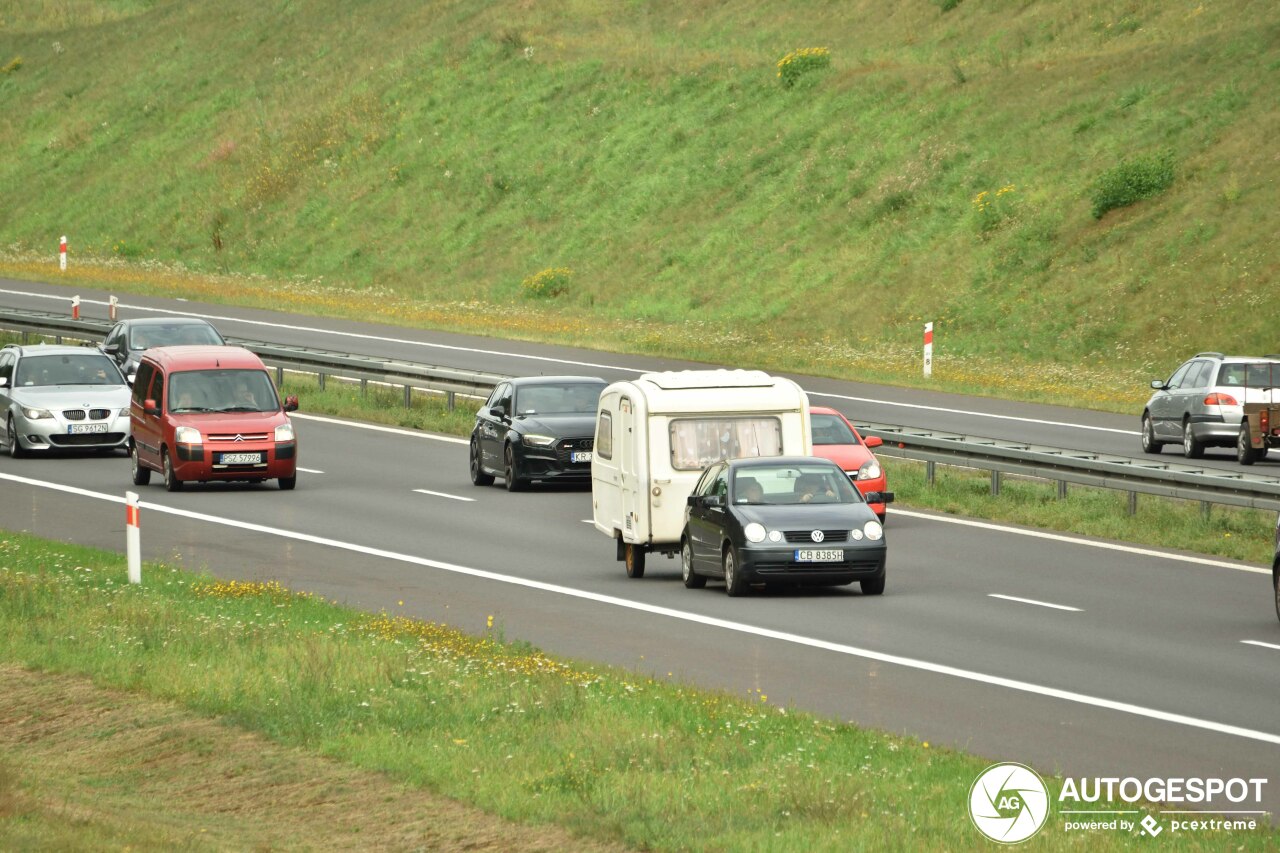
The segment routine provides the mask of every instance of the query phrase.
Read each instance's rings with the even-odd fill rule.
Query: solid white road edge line
[[[119,303],[118,308],[155,313],[197,317],[205,319],[323,334],[375,341],[514,358],[642,374],[648,371],[631,367],[498,351],[344,331],[245,319],[204,313],[155,308]],[[827,393],[807,392],[813,396],[913,409],[920,409],[994,419],[1132,435],[1139,435],[1138,431],[1109,428],[967,410],[942,408],[930,405],[905,403]],[[66,301],[64,296],[0,289],[0,293],[27,297]],[[84,304],[106,305],[106,301],[83,299]]]
[[[145,510],[282,537],[361,554],[552,593],[735,632],[880,662],[1036,695],[1276,745],[1280,745],[1280,735],[1027,682],[799,635],[536,581],[307,534],[170,507],[145,501],[139,504]],[[0,473],[0,479],[116,503],[125,503],[125,498],[8,474]]]
[[[1242,643],[1271,649],[1280,650],[1280,645],[1276,644],[1252,640],[1241,640]]]
[[[310,474],[324,474],[324,471],[297,466],[297,471]]]
[[[999,532],[1093,547],[1138,555],[1259,574],[1271,575],[1271,569],[1207,558],[1179,554],[1114,543],[1102,542],[1060,534],[1010,527],[983,521],[897,509],[890,511],[890,517],[902,516],[992,530]]]
[[[319,422],[405,436],[441,441],[448,443],[469,444],[468,439],[431,433],[422,431],[349,421],[314,415],[291,412],[290,417]]]
[[[445,498],[459,501],[474,502],[475,498],[466,497],[440,492],[423,489],[414,489],[413,491],[417,493]]]
[[[1035,600],[1000,594],[989,594],[989,597],[1055,609],[1076,612],[1083,612],[1081,608],[1073,607]]]

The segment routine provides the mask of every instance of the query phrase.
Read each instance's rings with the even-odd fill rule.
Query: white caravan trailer
[[[813,454],[807,394],[793,381],[758,371],[718,369],[647,373],[635,380],[614,382],[604,389],[599,402],[591,470],[594,526],[617,543],[617,559],[625,562],[628,577],[642,578],[647,553],[658,552],[672,556],[678,552],[687,500],[705,466],[725,458]]]

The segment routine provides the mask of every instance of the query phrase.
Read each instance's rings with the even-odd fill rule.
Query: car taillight
[[[1204,405],[1219,405],[1234,406],[1239,405],[1238,401],[1229,394],[1215,392],[1209,394],[1204,400]]]
[[[1260,430],[1263,435],[1266,435],[1269,431],[1270,426],[1269,421],[1269,410],[1264,409],[1259,413],[1260,421]]]

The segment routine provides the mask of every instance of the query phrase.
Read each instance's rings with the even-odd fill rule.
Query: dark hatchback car
[[[865,595],[881,595],[885,589],[887,548],[883,527],[868,504],[893,502],[892,492],[861,494],[840,467],[832,461],[814,457],[763,457],[715,462],[705,470],[687,501],[686,524],[681,541],[682,571],[685,587],[702,588],[709,577],[724,578],[728,595],[741,596],[751,584],[772,583],[791,585],[845,585],[858,581]]]
[[[1275,553],[1272,570],[1273,576],[1273,592],[1275,600],[1277,617],[1280,618],[1280,516],[1278,516],[1275,537]]]
[[[222,345],[227,343],[219,331],[206,320],[192,317],[147,317],[122,320],[114,325],[98,348],[113,359],[129,383],[133,383],[142,354],[149,348],[174,345]]]
[[[510,379],[499,383],[478,412],[470,441],[469,460],[472,483],[479,486],[491,485],[496,477],[503,477],[508,491],[520,491],[533,481],[590,483],[596,412],[600,394],[607,384],[602,378],[577,376],[541,376]]]

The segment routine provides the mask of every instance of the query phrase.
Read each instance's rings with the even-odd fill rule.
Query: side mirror
[[[0,376],[0,388],[7,387],[8,385],[8,377]]]
[[[290,412],[298,410],[299,406],[297,395],[290,395],[284,400],[283,410],[286,412]]]
[[[126,377],[127,382],[131,386],[133,385],[136,379],[136,373],[129,373]]]
[[[146,415],[158,416],[160,413],[159,407],[154,399],[146,399],[143,404],[143,410]]]
[[[1151,388],[1157,390],[1164,390],[1167,388],[1162,380],[1157,379],[1155,380],[1151,380],[1150,385]]]
[[[864,437],[864,443],[867,448],[875,448],[883,445],[883,441],[881,437],[877,436],[870,436],[868,437]]]
[[[725,496],[717,494],[704,496],[705,505],[709,508],[723,508],[726,504]]]
[[[107,345],[103,344],[99,344],[99,349],[106,354],[114,356],[121,350],[118,344],[113,344]]]
[[[489,415],[500,420],[504,420],[506,416],[505,408],[500,405],[490,407],[488,411]]]
[[[686,502],[689,507],[692,507],[697,505],[699,501],[699,496],[691,494],[687,498]]]

